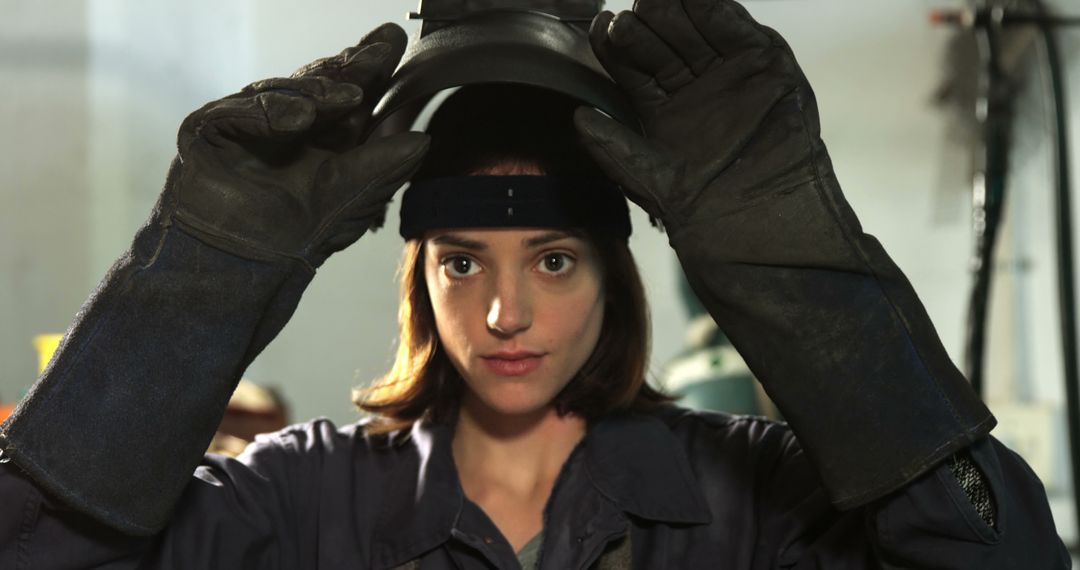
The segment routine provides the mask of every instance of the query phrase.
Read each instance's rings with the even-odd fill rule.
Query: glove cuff
[[[684,226],[671,238],[693,289],[747,362],[787,420],[819,472],[831,501],[840,509],[855,507],[892,492],[988,433],[996,421],[949,358],[912,286],[873,237],[864,234],[831,175],[823,182],[813,181],[774,195],[752,207],[726,213],[705,203],[696,218],[702,221]]]
[[[287,322],[312,274],[304,268],[242,259],[205,244],[175,226],[167,227],[153,221],[138,234],[132,248],[114,266],[78,314],[52,362],[0,431],[0,449],[44,488],[73,507],[126,534],[149,535],[162,529],[220,422],[226,404],[244,369]]]

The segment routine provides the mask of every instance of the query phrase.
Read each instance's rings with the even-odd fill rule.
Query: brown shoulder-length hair
[[[534,88],[509,85],[483,85],[463,88],[446,100],[432,118],[427,130],[432,137],[428,155],[413,181],[445,176],[468,175],[526,166],[547,175],[601,178],[602,174],[581,146],[572,123],[572,113],[579,104],[570,98]],[[651,344],[648,307],[641,279],[625,239],[585,231],[584,237],[595,249],[601,262],[606,306],[600,336],[591,357],[553,401],[559,414],[575,414],[588,420],[614,412],[647,410],[673,399],[651,387],[645,380]],[[393,431],[425,417],[440,422],[455,414],[465,384],[441,347],[425,278],[423,240],[415,239],[406,242],[400,269],[399,335],[396,359],[390,371],[367,388],[355,389],[353,400],[360,409],[374,415],[373,431]]]
[[[573,414],[589,419],[620,411],[645,411],[672,399],[648,385],[646,377],[650,345],[648,306],[639,273],[625,241],[614,239],[591,239],[601,261],[606,306],[600,335],[596,347],[581,369],[553,401],[559,414]],[[439,422],[452,416],[459,404],[464,384],[440,343],[425,278],[423,241],[415,239],[406,243],[401,268],[401,299],[399,309],[399,342],[395,361],[390,371],[371,386],[354,392],[354,401],[359,408],[376,416],[375,431],[389,431],[402,428],[423,417]]]

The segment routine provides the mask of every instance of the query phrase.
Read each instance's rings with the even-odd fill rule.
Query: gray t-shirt
[[[543,535],[542,531],[526,543],[516,555],[518,560],[523,570],[531,570],[537,568],[537,566]]]

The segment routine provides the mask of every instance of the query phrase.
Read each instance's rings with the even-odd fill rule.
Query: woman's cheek
[[[548,318],[544,319],[546,323],[556,323],[546,333],[565,344],[569,343],[577,349],[572,352],[585,352],[591,354],[602,327],[604,312],[603,296],[599,289],[599,284],[590,281],[577,288],[572,293],[550,296],[547,306]]]

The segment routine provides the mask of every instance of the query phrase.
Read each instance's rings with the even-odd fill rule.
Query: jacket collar
[[[711,515],[682,445],[666,424],[657,417],[641,415],[623,415],[603,418],[591,423],[579,453],[572,454],[569,461],[583,461],[590,485],[627,514],[654,521],[681,524],[706,524],[711,522]],[[386,479],[388,484],[375,531],[374,564],[376,568],[388,568],[405,563],[449,540],[462,512],[465,499],[452,455],[452,425],[417,421],[409,432],[393,439],[404,440],[401,451],[406,456]]]
[[[587,471],[597,489],[624,511],[637,517],[660,522],[691,524],[706,524],[711,522],[711,514],[682,444],[665,423],[655,416],[641,415],[625,415],[605,418],[591,426],[585,442],[585,459]]]

